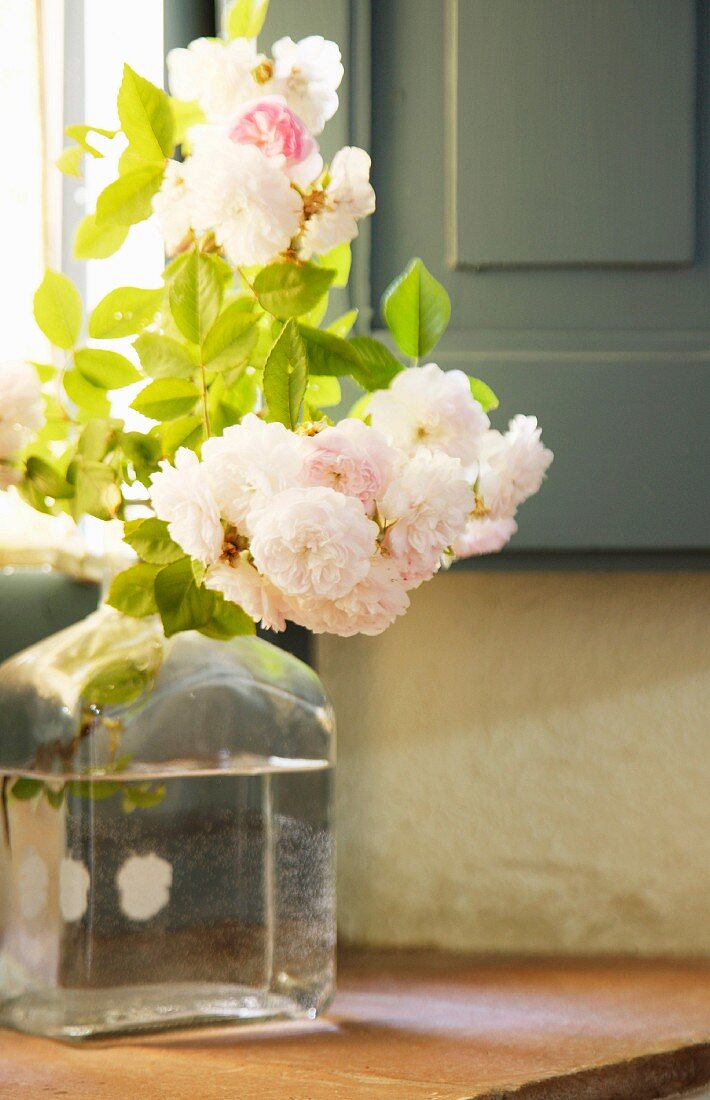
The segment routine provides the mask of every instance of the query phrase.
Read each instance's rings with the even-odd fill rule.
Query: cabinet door
[[[453,296],[453,327],[434,355],[441,364],[483,376],[497,391],[506,414],[519,410],[537,414],[556,457],[545,490],[522,510],[513,554],[542,551],[683,554],[665,561],[702,561],[691,553],[709,549],[707,406],[710,389],[709,23],[710,7],[688,0],[378,0],[372,6],[372,145],[378,209],[372,228],[372,301],[412,254],[421,255]]]

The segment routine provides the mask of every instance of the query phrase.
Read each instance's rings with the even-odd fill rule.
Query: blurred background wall
[[[339,903],[342,934],[348,940],[367,944],[435,945],[463,950],[553,952],[710,953],[710,760],[708,730],[710,706],[710,577],[693,573],[540,573],[500,574],[464,572],[441,576],[414,594],[411,612],[380,638],[319,639],[317,660],[339,714]]]

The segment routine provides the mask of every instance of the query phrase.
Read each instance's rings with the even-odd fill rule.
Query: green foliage
[[[224,598],[221,593],[214,593],[215,599],[211,618],[207,625],[200,628],[200,633],[217,640],[227,640],[236,636],[254,634],[256,628],[253,620],[238,606]]]
[[[348,337],[357,319],[359,311],[356,309],[352,309],[330,323],[327,327],[327,331],[343,338]]]
[[[202,363],[211,371],[222,371],[238,366],[246,360],[254,348],[258,338],[257,316],[244,310],[243,301],[239,299],[232,303],[219,315],[206,336],[202,348]]]
[[[64,499],[73,496],[73,488],[55,464],[37,455],[32,455],[27,459],[26,468],[26,475],[27,479],[33,487],[41,496],[55,499]]]
[[[254,281],[254,290],[261,305],[266,312],[281,320],[287,320],[293,317],[300,317],[313,309],[328,291],[336,275],[334,270],[323,268],[311,263],[300,265],[287,262],[276,262],[265,267],[259,272]]]
[[[436,344],[447,328],[451,310],[449,297],[445,289],[430,273],[420,259],[414,259],[405,270],[386,290],[382,299],[382,311],[386,323],[403,353],[416,358],[428,354]]]
[[[160,421],[172,420],[191,411],[201,393],[194,383],[184,379],[172,378],[162,378],[149,383],[137,396],[131,404],[132,408],[153,420]]]
[[[499,405],[499,401],[495,393],[486,383],[479,379],[470,377],[469,381],[471,392],[475,400],[477,400],[482,407],[484,412],[488,412],[496,409]]]
[[[155,580],[162,566],[153,564],[139,563],[117,574],[112,581],[107,598],[108,604],[127,615],[138,618],[157,613],[157,606],[154,593]]]
[[[79,176],[82,157],[86,152],[94,158],[100,158],[104,156],[99,149],[88,140],[88,135],[92,133],[111,139],[116,136],[117,131],[112,131],[86,125],[71,125],[66,128],[66,134],[76,142],[76,144],[67,146],[57,158],[54,164],[65,174]]]
[[[119,227],[127,228],[148,218],[152,213],[152,198],[160,188],[164,172],[164,164],[146,165],[137,167],[121,175],[101,192],[97,200],[95,217],[98,228]]]
[[[141,377],[135,366],[123,356],[115,352],[92,348],[87,348],[76,352],[74,356],[74,363],[76,368],[83,377],[94,386],[109,390],[119,389],[139,381]]]
[[[153,321],[162,304],[163,294],[162,289],[146,289],[134,287],[120,287],[108,293],[98,304],[90,315],[88,329],[90,337],[98,339],[114,339],[136,334]]]
[[[43,279],[34,296],[34,317],[40,329],[54,345],[65,350],[71,349],[78,338],[81,330],[83,313],[79,292],[68,277],[47,268]]]
[[[338,405],[342,399],[341,386],[336,376],[310,376],[308,382],[305,393],[304,400],[307,405],[322,408],[328,408]]]
[[[204,111],[196,101],[185,101],[172,97],[168,97],[171,111],[173,116],[174,138],[176,145],[182,145],[185,141],[188,130],[193,126],[205,121]]]
[[[403,369],[401,362],[384,344],[374,337],[353,337],[350,342],[357,352],[362,365],[361,380],[367,390],[383,389],[388,387],[393,378]]]
[[[307,350],[309,371],[313,375],[352,376],[362,383],[362,365],[357,350],[353,347],[353,343],[329,332],[316,329],[309,326],[300,325],[300,333]]]
[[[108,415],[110,408],[110,404],[104,389],[97,387],[91,383],[80,373],[78,369],[74,368],[66,372],[63,377],[63,386],[68,398],[81,409],[95,416],[103,417]]]
[[[334,270],[335,275],[332,286],[338,288],[344,288],[347,286],[351,270],[352,256],[351,245],[347,242],[343,242],[321,258],[321,263],[323,267]]]
[[[263,387],[270,420],[277,421],[292,429],[296,427],[298,422],[308,377],[308,358],[305,346],[296,321],[292,319],[287,322],[274,344],[264,367]]]
[[[166,523],[154,517],[126,522],[124,526],[124,539],[136,552],[143,561],[149,564],[161,566],[172,563],[185,556],[183,550],[173,541],[168,532]]]
[[[74,496],[71,501],[71,513],[77,521],[82,515],[87,514],[103,520],[115,519],[122,503],[122,494],[116,479],[116,473],[112,467],[99,460],[90,459],[79,453],[67,469],[67,480],[74,485]]]
[[[162,621],[165,634],[169,637],[180,631],[194,629],[199,630],[207,626],[211,619],[215,603],[215,594],[197,585],[190,560],[184,558],[161,569],[155,579],[155,598]]]
[[[120,420],[99,418],[90,420],[85,426],[82,431],[77,444],[77,452],[90,460],[101,461],[115,445],[122,425]]]
[[[235,0],[228,11],[226,19],[227,34],[230,39],[243,37],[248,38],[256,38],[262,29],[268,9],[269,0]]]
[[[136,479],[146,486],[150,485],[150,475],[157,470],[158,463],[163,454],[159,439],[152,435],[139,432],[122,432],[120,439],[121,449],[126,460],[132,465]]]
[[[82,260],[107,258],[115,253],[125,241],[128,231],[128,226],[111,224],[98,225],[95,213],[86,215],[79,224],[75,235],[73,253],[75,258]]]
[[[193,251],[188,256],[171,282],[169,296],[171,313],[180,332],[192,343],[200,345],[216,320],[220,309],[223,287],[218,265],[213,257]]]
[[[152,808],[161,803],[166,796],[167,788],[163,782],[155,785],[148,782],[142,783],[126,783],[122,784],[123,796],[122,810],[126,813],[130,813],[137,808],[146,809]]]
[[[188,350],[179,342],[161,334],[146,331],[135,340],[133,346],[137,353],[145,374],[154,379],[165,378],[191,379],[195,375],[196,366]]]
[[[152,429],[158,433],[163,456],[170,459],[180,446],[195,446],[203,440],[203,426],[201,417],[195,414],[190,414],[160,425],[157,429]]]
[[[141,696],[153,683],[153,669],[141,666],[126,658],[113,661],[103,667],[82,687],[81,697],[86,706],[110,706],[133,701]]]
[[[139,75],[130,66],[125,65],[117,102],[118,111],[121,127],[128,141],[130,150],[135,156],[152,163],[160,162],[171,156],[175,145],[173,113],[166,93]]]
[[[20,777],[14,781],[10,792],[13,798],[24,801],[31,800],[42,792],[43,782],[27,777]]]

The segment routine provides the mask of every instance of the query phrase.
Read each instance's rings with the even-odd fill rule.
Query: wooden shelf
[[[338,996],[329,1015],[318,1022],[168,1033],[121,1039],[112,1043],[68,1045],[0,1031],[0,1096],[5,1100],[44,1100],[62,1097],[72,1100],[154,1100],[377,1100],[498,1100],[510,1096],[523,1100],[656,1100],[695,1088],[710,1081],[710,964],[686,962],[469,959],[425,953],[346,953],[342,962]]]

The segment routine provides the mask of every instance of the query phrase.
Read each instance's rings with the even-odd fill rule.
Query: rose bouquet
[[[35,296],[36,322],[57,350],[53,364],[9,364],[1,373],[0,478],[39,510],[124,521],[124,538],[140,560],[114,578],[107,602],[128,616],[160,615],[167,636],[189,628],[219,639],[253,631],[255,623],[281,631],[288,619],[317,632],[379,634],[408,608],[409,592],[456,558],[497,551],[514,535],[518,505],[539,489],[551,460],[534,417],[516,416],[503,433],[492,428],[487,414],[498,402],[485,383],[425,360],[447,328],[449,296],[418,259],[385,292],[381,311],[392,338],[387,344],[366,335],[351,336],[356,311],[331,319],[328,292],[348,283],[351,242],[376,205],[365,150],[344,147],[325,165],[317,138],[336,111],[343,70],[338,46],[319,37],[275,42],[269,57],[255,45],[267,5],[240,1],[230,16],[231,41],[199,40],[169,54],[170,96],[126,66],[118,97],[119,130],[73,125],[59,167],[78,175],[82,156],[116,156],[117,174],[78,229],[74,251],[80,259],[104,258],[120,248],[132,225],[155,216],[169,258],[160,287],[117,287],[89,315],[85,342],[80,296],[68,277],[48,270]],[[144,417],[142,431],[111,415],[110,392],[135,387],[131,408]],[[364,391],[348,414],[342,416],[341,376]]]

